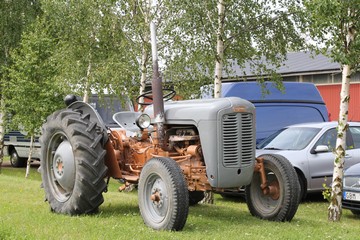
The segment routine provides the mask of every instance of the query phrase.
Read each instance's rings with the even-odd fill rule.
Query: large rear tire
[[[251,184],[247,186],[245,192],[247,205],[252,215],[264,219],[275,221],[291,221],[297,210],[300,200],[300,187],[295,169],[287,159],[279,155],[273,154],[266,154],[266,155],[259,156],[264,159],[264,165],[268,186],[271,186],[275,190],[273,194],[265,195],[260,187],[261,183],[261,178],[259,173],[255,171]]]
[[[150,227],[156,230],[170,230],[177,231],[182,230],[186,222],[189,208],[189,199],[187,185],[180,167],[178,165],[173,159],[160,157],[150,159],[144,166],[141,172],[138,188],[138,198],[140,211],[145,224]]]
[[[43,185],[46,198],[50,205],[52,212],[75,215],[95,212],[104,201],[102,193],[106,188],[104,178],[108,169],[104,163],[104,157],[106,153],[103,146],[103,138],[105,133],[95,123],[90,121],[90,115],[69,109],[65,109],[56,112],[49,116],[42,129],[42,136],[40,137],[41,149],[41,169]]]

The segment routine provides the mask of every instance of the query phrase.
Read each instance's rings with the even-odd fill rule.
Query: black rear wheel
[[[102,192],[107,188],[104,179],[107,169],[104,163],[104,157],[106,153],[102,145],[104,134],[96,124],[90,121],[90,115],[69,109],[65,109],[57,112],[48,117],[47,122],[43,125],[42,134],[40,138],[41,146],[41,167],[42,179],[45,192],[46,198],[54,212],[74,215],[86,213],[91,213],[97,210],[103,201]]]
[[[141,172],[138,188],[138,198],[140,211],[145,224],[154,229],[159,230],[170,230],[177,231],[182,230],[186,222],[189,208],[189,199],[187,185],[180,167],[173,159],[160,157],[150,159],[144,166]]]
[[[297,210],[300,198],[300,187],[295,169],[287,159],[279,155],[271,154],[259,156],[264,159],[264,166],[267,180],[267,184],[271,190],[271,194],[264,194],[260,186],[261,184],[261,180],[260,173],[255,172],[251,184],[246,187],[246,201],[251,214],[262,219],[265,219],[273,221],[291,221]]]

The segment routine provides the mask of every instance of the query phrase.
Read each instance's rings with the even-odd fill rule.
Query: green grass
[[[341,222],[335,223],[327,221],[327,209],[328,203],[319,197],[301,203],[293,221],[284,223],[264,221],[251,216],[244,201],[231,199],[224,199],[217,194],[214,205],[201,204],[190,208],[188,219],[183,231],[177,232],[155,231],[145,226],[140,215],[137,203],[137,192],[121,193],[117,191],[119,184],[113,179],[110,183],[108,192],[104,193],[105,201],[101,206],[98,214],[74,217],[52,213],[47,202],[44,202],[44,192],[41,186],[41,175],[32,167],[29,178],[25,179],[25,169],[3,168],[0,175],[0,239],[83,239],[196,239],[360,239],[359,219],[352,215],[350,211],[344,210]]]

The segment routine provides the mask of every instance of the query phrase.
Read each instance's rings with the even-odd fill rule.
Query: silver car
[[[320,192],[324,189],[323,184],[330,185],[332,178],[335,156],[333,152],[335,149],[337,134],[337,122],[323,122],[321,123],[314,123],[298,124],[290,126],[281,130],[269,137],[259,144],[256,153],[257,156],[268,153],[277,154],[281,155],[288,159],[292,164],[297,172],[301,188],[302,200],[308,192]],[[357,163],[360,163],[360,122],[349,122],[349,128],[346,135],[346,144],[345,169]]]
[[[343,200],[342,205],[344,209],[348,209],[354,214],[358,216],[360,216],[360,163],[354,165],[346,170],[344,174],[343,183]]]

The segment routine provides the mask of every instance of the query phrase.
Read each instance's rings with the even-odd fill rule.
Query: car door
[[[335,154],[334,155],[336,144],[337,132],[336,128],[331,128],[324,132],[317,142],[311,149],[313,150],[320,145],[324,145],[328,147],[328,151],[315,153],[312,151],[308,155],[309,170],[310,180],[310,188],[316,190],[324,189],[323,184],[325,183],[328,187],[332,181],[332,178],[334,166]],[[360,127],[350,127],[346,135],[346,146],[345,164],[344,169],[348,168],[356,163],[360,162]],[[353,138],[354,134],[358,140],[355,145]]]
[[[313,146],[310,148],[308,153],[309,175],[310,176],[308,189],[315,190],[319,190],[323,189],[323,184],[329,185],[332,180],[333,168],[333,164],[335,157],[333,150],[335,149],[337,132],[335,127],[331,128],[324,132],[322,134]],[[322,145],[328,146],[328,151],[324,152],[319,152],[315,153],[314,150],[316,147]]]
[[[349,138],[347,138],[347,142],[348,140],[345,158],[345,163],[344,170],[357,163],[360,163],[360,126],[350,126],[348,132]]]

